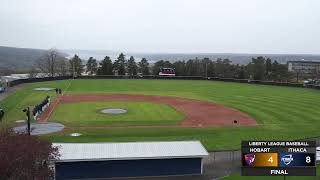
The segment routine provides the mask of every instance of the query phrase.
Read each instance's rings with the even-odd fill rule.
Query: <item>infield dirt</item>
[[[61,103],[91,102],[112,101],[135,101],[144,102],[163,103],[171,106],[178,111],[186,115],[186,118],[177,126],[184,127],[203,127],[222,126],[226,126],[235,125],[235,120],[237,125],[244,126],[248,126],[257,125],[256,121],[248,115],[240,111],[220,105],[208,102],[196,100],[182,98],[163,96],[136,95],[120,94],[79,94],[77,95],[64,95],[57,97],[54,101],[49,107],[41,116],[37,122],[47,122],[50,116],[56,107]]]

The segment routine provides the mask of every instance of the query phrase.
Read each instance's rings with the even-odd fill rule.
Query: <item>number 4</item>
[[[271,156],[268,160],[268,162],[273,163],[273,157]]]

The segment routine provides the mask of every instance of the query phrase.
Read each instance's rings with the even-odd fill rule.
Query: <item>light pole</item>
[[[208,66],[207,61],[205,65],[206,65],[206,80],[208,78],[207,69],[207,64]]]
[[[75,61],[72,63],[73,67],[73,79],[75,79]]]
[[[23,111],[26,115],[27,123],[27,130],[29,137],[31,133],[30,132],[30,111],[29,107],[27,107],[23,109]]]

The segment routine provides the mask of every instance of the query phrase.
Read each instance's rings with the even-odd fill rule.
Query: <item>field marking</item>
[[[202,126],[196,125],[92,125],[94,126],[86,125],[69,125],[64,129],[114,129],[135,128],[141,129],[148,128],[203,128]],[[256,128],[260,126],[261,127],[258,123],[258,125],[209,125],[205,127],[212,128],[218,128],[222,127],[229,128],[234,128],[251,127]],[[277,124],[280,125],[282,124]]]
[[[290,122],[286,123],[272,123],[262,124],[258,124],[256,125],[261,126],[276,125],[288,125],[288,123],[295,123],[293,124],[294,126],[299,125],[305,125],[314,126],[314,124],[311,124],[314,122],[306,123],[301,123]]]
[[[203,127],[204,126],[194,125],[104,125],[100,126],[96,125],[91,126],[89,125],[82,125],[77,126],[73,125],[66,125],[65,129],[126,129],[130,128],[135,129],[154,128],[217,128],[224,127],[226,128],[231,127],[229,128],[238,127],[256,127],[256,125],[236,125],[238,126],[232,125],[210,125]]]
[[[69,82],[66,89],[63,91],[62,95],[64,95],[68,90],[71,85],[71,81],[73,80],[69,79]]]
[[[220,180],[231,176],[231,173],[220,177],[218,177],[211,180]]]

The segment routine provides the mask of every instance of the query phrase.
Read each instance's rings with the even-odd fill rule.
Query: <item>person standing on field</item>
[[[4,112],[5,113],[3,109],[0,109],[0,121],[1,123],[4,116]]]

